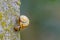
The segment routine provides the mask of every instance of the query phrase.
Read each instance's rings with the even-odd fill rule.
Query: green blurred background
[[[21,15],[25,15],[29,17],[30,21],[30,25],[28,26],[29,27],[23,30],[21,30],[21,40],[60,40],[60,0],[21,0],[21,6],[20,11],[21,9]]]

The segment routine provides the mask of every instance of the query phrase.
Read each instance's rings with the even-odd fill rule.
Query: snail
[[[19,25],[13,28],[15,29],[13,30],[18,31],[24,29],[29,25],[29,20],[27,16],[23,15],[21,15],[18,20],[18,23]]]

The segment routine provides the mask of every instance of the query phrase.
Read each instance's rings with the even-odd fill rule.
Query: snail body
[[[20,26],[18,26],[14,27],[15,32],[16,31],[19,31],[20,30]]]

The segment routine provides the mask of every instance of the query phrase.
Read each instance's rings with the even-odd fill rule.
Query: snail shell
[[[21,29],[22,29],[26,28],[29,24],[29,20],[27,16],[23,15],[21,15],[20,18],[20,25]]]

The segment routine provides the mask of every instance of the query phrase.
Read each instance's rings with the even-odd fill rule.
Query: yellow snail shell
[[[21,29],[22,29],[26,28],[29,24],[29,20],[27,16],[23,15],[21,15],[20,18],[20,25]]]

